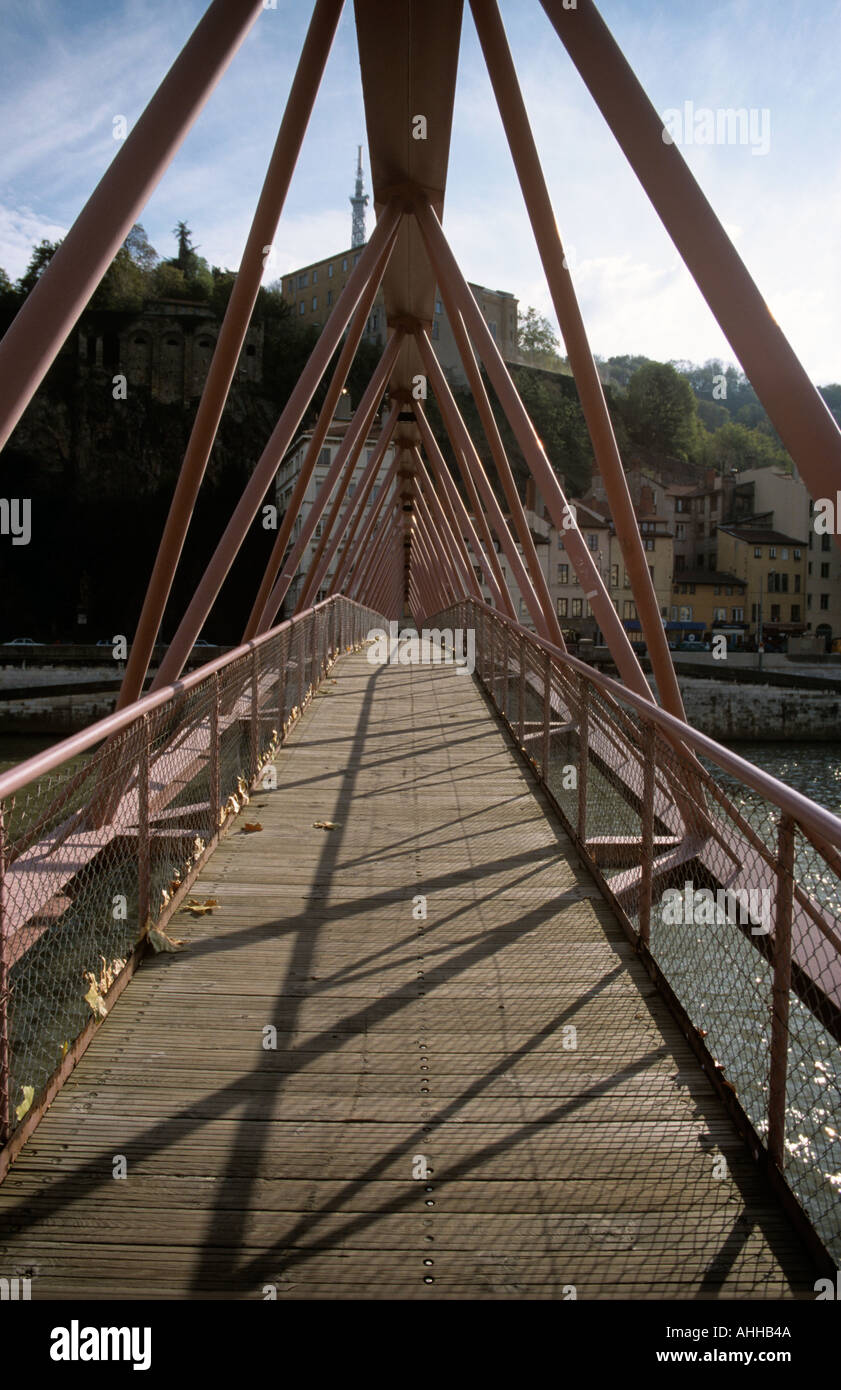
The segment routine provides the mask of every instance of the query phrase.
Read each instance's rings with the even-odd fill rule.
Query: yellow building
[[[727,636],[728,645],[737,648],[742,645],[749,626],[746,616],[746,601],[747,581],[727,572],[694,569],[675,572],[667,631],[672,638],[680,639],[694,633],[699,637],[717,632]]]
[[[751,637],[756,640],[762,635],[767,644],[775,645],[789,636],[802,634],[806,628],[807,541],[791,537],[775,530],[749,527],[719,527],[717,547],[718,568],[746,582],[745,607]]]

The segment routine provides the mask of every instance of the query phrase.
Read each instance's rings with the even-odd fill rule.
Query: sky
[[[679,140],[684,133],[667,112],[692,113],[692,129],[703,134],[704,113],[741,107],[755,113],[749,142],[681,143],[681,151],[812,379],[819,385],[841,380],[841,270],[841,82],[841,0],[601,0],[599,9],[654,104]],[[123,115],[130,129],[205,10],[204,0],[0,0],[0,265],[14,280],[24,271],[34,242],[66,232],[118,149],[114,119]],[[499,0],[593,352],[602,356],[636,352],[661,360],[736,359],[537,0]],[[160,255],[174,255],[173,227],[183,218],[208,263],[237,268],[311,11],[309,0],[281,0],[261,13],[139,218]],[[465,6],[443,226],[468,280],[515,293],[522,309],[532,305],[557,325],[469,11]],[[267,281],[348,246],[357,143],[367,148],[352,3],[347,0],[267,269]]]

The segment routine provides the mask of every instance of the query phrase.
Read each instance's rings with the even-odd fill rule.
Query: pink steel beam
[[[373,452],[351,503],[342,517],[335,536],[331,540],[330,547],[322,562],[322,567],[316,581],[316,587],[321,585],[341,542],[345,538],[344,552],[350,551],[360,522],[363,518],[370,494],[381,468],[393,434],[400,408],[399,402],[395,402],[382,426],[380,438]],[[334,581],[339,572],[340,562],[337,558]],[[333,592],[332,582],[327,596]]]
[[[515,615],[508,587],[500,571],[498,580],[490,556],[496,553],[489,535],[489,548],[481,545],[473,524],[434,436],[421,403],[415,400],[413,406],[426,453],[442,495],[449,499],[451,511],[455,514],[457,532],[468,540],[497,607],[514,619]]]
[[[221,538],[152,683],[153,690],[168,683],[180,674],[261,502],[276,473],[280,462],[326,368],[385,245],[393,234],[401,216],[396,204],[391,204],[380,220],[322,332],[262,455]]]
[[[399,498],[395,498],[390,509],[381,518],[368,553],[364,558],[364,562],[352,588],[362,596],[367,595],[372,584],[378,581],[383,559],[389,548],[392,536],[397,525],[397,518],[401,505]]]
[[[493,88],[573,372],[600,474],[604,480],[606,493],[663,706],[681,719],[686,716],[641,536],[598,372],[591,352],[542,169],[496,0],[469,0]]]
[[[295,545],[286,560],[266,603],[258,628],[261,633],[272,626],[277,612],[296,573],[302,557],[334,488],[338,482],[339,488],[331,516],[331,524],[352,477],[358,450],[365,438],[371,421],[387,384],[389,375],[397,358],[404,334],[398,329],[389,339],[328,472],[303,523]]]
[[[343,582],[344,588],[349,595],[357,590],[367,569],[380,532],[388,523],[386,519],[391,517],[399,501],[400,482],[390,496],[386,485],[378,497],[367,520],[354,555],[347,560],[348,567],[352,562],[353,566]],[[389,471],[389,482],[397,471],[402,455],[402,451],[394,460]]]
[[[419,189],[415,194],[415,212],[440,283],[445,283],[462,314],[467,328],[486,367],[501,405],[518,441],[555,526],[565,537],[565,546],[584,592],[584,597],[589,601],[622,677],[628,687],[653,703],[653,697],[632,647],[610,599],[602,579],[564,497],[563,492],[480,311],[464,279],[426,195]]]
[[[416,477],[423,486],[424,495],[427,499],[439,534],[442,538],[453,563],[461,577],[465,592],[484,603],[484,599],[468,554],[464,540],[448,514],[445,496],[440,498],[421,458],[418,448],[415,445],[412,451],[416,466]]]
[[[140,212],[262,8],[261,0],[214,0],[207,11],[16,316],[0,344],[0,446],[1,450]]]
[[[548,618],[544,611],[522,558],[517,549],[494,492],[442,370],[425,331],[421,330],[417,335],[421,356],[428,374],[446,426],[457,455],[460,448],[466,469],[472,474],[487,510],[489,521],[496,533],[538,633],[564,647],[564,642],[556,616],[550,605]]]
[[[366,393],[367,407],[365,401],[361,402],[348,429],[336,457],[336,464],[342,457],[343,471],[337,470],[337,475],[341,478],[313,558],[312,558],[297,607],[303,610],[308,606],[308,594],[317,591],[327,567],[346,527],[354,504],[349,505],[343,517],[338,518],[353,477],[361,451],[365,445],[380,403],[380,395]],[[369,490],[383,453],[381,438],[375,453],[366,465],[357,493],[364,487]],[[389,437],[395,426],[400,404],[395,402],[388,416]],[[321,507],[326,506],[329,496],[328,492]],[[328,553],[328,541],[333,542]]]
[[[455,568],[447,547],[442,542],[442,537],[436,537],[436,531],[427,502],[420,490],[416,488],[414,495],[414,507],[419,533],[422,539],[424,552],[430,572],[438,576],[441,585],[449,592],[452,602],[457,602],[464,596],[463,585],[458,582]]]
[[[284,517],[274,542],[244,633],[245,641],[256,633],[270,593],[290,541],[292,530],[307,491],[323,442],[326,437],[349,370],[354,358],[396,237],[396,227],[385,243],[371,273],[370,278],[357,304],[322,406],[318,416],[311,441]],[[350,280],[336,305],[337,310],[350,284]],[[360,266],[367,256],[364,252]]]
[[[121,708],[135,700],[141,692],[196,501],[259,290],[265,263],[265,253],[272,243],[342,9],[343,0],[317,0],[232,292],[227,306],[193,426],[128,659],[116,708]]]
[[[343,591],[348,574],[357,562],[360,555],[365,553],[365,547],[376,518],[387,497],[397,469],[398,456],[396,453],[380,486],[380,491],[367,517],[363,520],[358,542],[353,546],[353,534],[351,534],[339,559],[335,573],[330,585],[329,596]],[[354,521],[361,519],[360,511]]]
[[[592,1],[579,0],[575,11],[565,10],[562,0],[541,0],[543,7],[731,345],[814,498],[835,495],[841,488],[841,432],[777,323],[675,144],[664,141],[664,125]],[[841,548],[841,532],[836,531],[835,541]]]
[[[456,344],[504,492],[517,537],[523,550],[524,565],[533,585],[535,595],[543,613],[545,629],[559,645],[565,645],[545,575],[539,562],[534,541],[512,473],[510,465],[482,379],[480,370],[458,309],[450,301],[446,290],[441,286],[441,293]]]

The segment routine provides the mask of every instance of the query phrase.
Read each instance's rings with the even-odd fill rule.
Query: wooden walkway
[[[233,832],[217,850],[193,894],[220,900],[212,917],[178,916],[169,929],[189,942],[184,953],[151,958],[125,992],[0,1188],[0,1275],[31,1275],[34,1298],[289,1298],[564,1298],[813,1298],[814,1274],[795,1234],[754,1171],[718,1100],[588,875],[580,867],[473,681],[450,667],[374,667],[363,654],[343,659],[278,756],[278,790],[255,797],[240,820],[261,821],[262,833]],[[118,1155],[126,1157],[127,1178],[112,1177]],[[277,1029],[276,1050],[263,1047],[267,1028]],[[729,1172],[715,1177],[720,1153]]]

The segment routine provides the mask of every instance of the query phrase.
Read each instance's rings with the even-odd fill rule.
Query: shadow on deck
[[[373,667],[362,653],[340,661],[277,758],[278,790],[255,795],[240,821],[260,821],[262,833],[234,832],[219,846],[192,893],[220,901],[212,916],[176,919],[186,951],[148,960],[119,1001],[0,1188],[0,1275],[31,1275],[34,1298],[453,1298],[813,1298],[814,1271],[794,1231],[762,1180],[669,1012],[472,680],[451,667]]]

